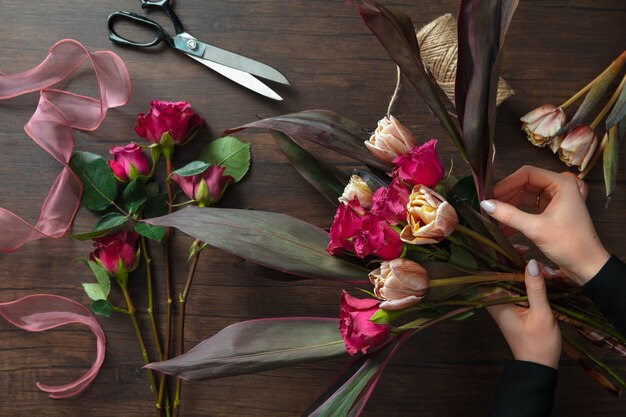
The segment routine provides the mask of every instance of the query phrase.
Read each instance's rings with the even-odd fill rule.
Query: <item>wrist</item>
[[[580,265],[570,270],[568,275],[581,286],[582,286],[590,280],[597,274],[610,258],[609,252],[601,245],[591,250],[587,250],[586,254],[581,259]]]

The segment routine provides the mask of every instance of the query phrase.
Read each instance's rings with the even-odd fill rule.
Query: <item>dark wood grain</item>
[[[395,67],[353,10],[340,0],[179,0],[174,7],[188,31],[203,40],[260,60],[280,69],[292,83],[291,88],[276,88],[287,100],[277,104],[250,93],[168,48],[143,51],[119,47],[108,41],[105,20],[111,10],[140,10],[138,1],[2,0],[0,11],[0,72],[21,72],[39,63],[50,46],[61,38],[75,38],[91,49],[112,49],[125,60],[133,81],[133,99],[127,106],[112,111],[97,132],[77,134],[77,149],[105,154],[110,147],[135,138],[133,128],[137,113],[147,111],[149,99],[188,100],[209,124],[179,156],[179,163],[192,159],[205,143],[223,130],[263,117],[313,108],[335,109],[371,128],[384,113],[395,83]],[[498,120],[496,177],[501,178],[525,163],[563,171],[561,163],[547,151],[531,147],[519,130],[518,116],[544,102],[560,103],[598,74],[626,46],[626,6],[622,0],[522,0],[511,27],[501,72],[518,93],[501,107]],[[28,334],[0,321],[0,416],[152,416],[152,401],[130,322],[125,316],[101,320],[108,337],[107,357],[100,376],[84,394],[74,400],[52,401],[36,389],[35,382],[64,383],[86,372],[95,353],[91,333],[75,326],[40,334]],[[390,364],[363,415],[367,416],[485,416],[504,360],[512,357],[502,337],[486,313],[465,322],[440,324],[410,341]],[[188,308],[187,347],[234,322],[253,318],[294,315],[337,316],[340,287],[314,281],[278,282],[266,279],[276,274],[210,248],[202,256]],[[342,360],[250,375],[184,385],[182,416],[296,416],[308,406],[346,364]],[[230,190],[221,205],[283,212],[327,228],[335,209],[299,177],[268,135],[245,133],[240,136],[253,143],[253,167],[247,179]],[[35,94],[0,102],[0,204],[33,221],[59,166],[26,137],[22,128],[39,99]],[[77,259],[90,253],[90,243],[66,239],[32,242],[14,254],[0,254],[0,302],[35,293],[55,293],[88,303],[79,283],[91,279],[87,270]],[[554,416],[625,415],[626,402],[606,394],[567,358],[562,360]],[[620,164],[617,195],[609,209],[605,209],[601,168],[594,169],[588,178],[591,189],[589,207],[608,250],[626,258],[626,164]],[[405,88],[396,115],[422,139],[445,136],[415,92]],[[385,2],[408,13],[418,26],[459,7],[456,1],[400,1]],[[182,289],[188,238],[179,234],[174,238],[174,273],[177,291]],[[65,84],[73,91],[94,93],[94,81],[86,70]],[[75,233],[89,230],[97,218],[81,210],[74,225]],[[144,281],[139,274],[130,285],[139,305],[145,305]],[[444,161],[456,156],[450,141],[443,140],[440,147]],[[333,153],[322,153],[348,170],[352,165]],[[610,364],[626,375],[625,362],[612,358]],[[159,248],[152,248],[159,267]],[[158,12],[149,15],[166,24]]]

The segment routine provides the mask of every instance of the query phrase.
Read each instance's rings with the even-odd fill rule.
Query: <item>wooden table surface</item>
[[[64,38],[76,38],[92,50],[111,49],[120,55],[128,67],[134,89],[130,104],[111,111],[97,132],[77,134],[77,149],[107,155],[108,148],[136,139],[133,129],[137,113],[147,111],[149,99],[188,100],[209,125],[179,156],[178,163],[192,160],[204,144],[224,130],[262,117],[315,108],[333,109],[372,129],[385,112],[395,83],[395,66],[352,8],[337,0],[179,0],[174,8],[189,32],[202,40],[268,63],[283,72],[293,85],[289,88],[276,87],[286,100],[277,104],[245,90],[170,49],[140,50],[117,47],[108,40],[105,19],[112,10],[139,11],[139,1],[2,0],[0,16],[0,72],[14,73],[36,66],[53,43]],[[565,169],[549,151],[532,147],[519,130],[518,117],[545,102],[560,103],[601,72],[626,46],[626,6],[623,0],[522,0],[511,27],[501,72],[518,94],[501,106],[498,119],[496,177],[501,178],[526,163],[557,170]],[[0,320],[0,416],[153,416],[151,395],[130,321],[124,316],[100,320],[108,336],[107,359],[95,383],[75,400],[52,400],[36,389],[35,382],[66,383],[87,371],[96,352],[92,334],[77,326],[36,334],[26,333]],[[467,322],[441,324],[412,339],[391,362],[363,415],[367,416],[486,416],[498,374],[511,353],[487,313],[481,312]],[[212,248],[203,253],[188,308],[186,343],[190,347],[228,325],[246,319],[295,315],[338,316],[339,286],[317,281],[279,282],[266,279],[274,274]],[[182,416],[297,416],[322,392],[347,362],[341,360],[184,385]],[[268,135],[245,133],[239,136],[253,144],[253,167],[246,180],[229,190],[221,206],[282,212],[328,228],[335,209],[298,176]],[[0,102],[0,204],[33,221],[59,167],[25,135],[22,128],[37,104],[37,93]],[[80,283],[92,279],[87,268],[76,259],[89,255],[91,244],[66,238],[32,242],[13,254],[0,254],[0,302],[36,293],[55,293],[89,304]],[[593,383],[570,359],[562,358],[554,416],[625,415],[626,401],[614,398]],[[596,167],[588,177],[591,192],[588,204],[607,249],[626,259],[626,163],[620,166],[618,192],[611,206],[606,210],[601,167]],[[422,139],[439,136],[443,161],[455,156],[454,149],[419,97],[408,87],[403,90],[396,115]],[[418,27],[445,13],[457,11],[458,0],[433,1],[385,1],[409,14]],[[178,233],[173,241],[176,288],[179,292],[185,276],[185,250],[191,239]],[[85,69],[64,85],[74,92],[94,93],[92,75]],[[74,233],[90,230],[97,217],[81,209],[74,224]],[[132,294],[145,306],[143,278],[132,281]],[[626,375],[624,362],[609,354],[609,363]],[[166,24],[162,13],[150,13],[152,17]],[[328,160],[343,161],[341,157],[326,152]]]

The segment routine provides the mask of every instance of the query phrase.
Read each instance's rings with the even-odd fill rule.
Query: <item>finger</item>
[[[524,255],[529,252],[531,248],[529,246],[522,244],[513,244],[513,247],[518,254],[523,255]]]
[[[557,182],[562,181],[562,177],[557,173],[539,168],[530,166],[524,166],[496,184],[493,189],[493,194],[495,198],[499,198],[502,196],[507,194],[516,189],[520,189],[528,187],[536,187],[532,189],[544,189]]]
[[[518,230],[532,240],[534,234],[533,231],[538,221],[537,216],[525,212],[518,209],[512,205],[500,201],[492,200],[485,200],[480,202],[481,208],[491,216],[503,224],[512,228]]]
[[[539,263],[533,259],[526,265],[525,281],[528,299],[531,311],[536,312],[540,315],[552,315],[551,309],[548,301],[546,287],[544,278],[542,275],[542,269]]]
[[[578,176],[571,172],[567,171],[568,172],[564,172],[561,174],[569,177],[573,177],[575,179],[579,189],[580,193],[584,200],[587,198],[589,191],[588,187],[584,180],[580,179]]]

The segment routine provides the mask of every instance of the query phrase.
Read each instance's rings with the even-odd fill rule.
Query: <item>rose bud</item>
[[[399,258],[389,261],[384,261],[379,268],[369,273],[370,281],[375,285],[374,294],[380,299],[385,301],[380,304],[380,308],[387,310],[401,310],[412,306],[420,302],[426,294],[429,284],[429,273],[419,264],[404,258]]]
[[[437,140],[432,139],[422,145],[414,147],[409,154],[401,156],[393,160],[393,164],[396,165],[393,174],[412,186],[420,184],[429,187],[433,187],[437,185],[445,175],[445,171],[436,150]]]
[[[141,148],[138,144],[132,142],[125,146],[117,146],[110,149],[109,153],[114,156],[114,160],[109,161],[109,165],[115,176],[120,181],[125,182],[136,179],[139,176],[145,176],[149,175],[151,168],[149,160],[144,154]]]
[[[567,166],[578,166],[580,171],[584,170],[591,159],[598,145],[598,141],[594,131],[587,125],[579,125],[565,134],[558,150],[559,157]]]
[[[359,175],[352,175],[350,178],[349,184],[346,186],[342,195],[339,199],[339,201],[347,204],[352,200],[356,198],[364,209],[369,210],[372,205],[372,191],[364,180]]]
[[[224,175],[225,167],[219,165],[215,165],[209,167],[201,173],[189,176],[182,176],[176,173],[172,173],[172,179],[179,185],[186,196],[195,201],[202,207],[213,205],[219,201],[228,185],[233,181],[233,177],[228,175]]]
[[[457,214],[453,207],[438,194],[426,186],[415,186],[410,196],[407,208],[407,219],[408,225],[401,231],[401,238],[403,242],[417,245],[439,243],[444,237],[453,233],[459,222]]]
[[[543,147],[551,144],[556,134],[564,124],[566,119],[566,115],[562,108],[558,108],[551,104],[546,104],[526,114],[520,119],[523,123],[522,130],[526,132],[529,141],[534,145],[539,147]]]
[[[195,134],[205,121],[196,114],[191,108],[189,103],[185,102],[168,102],[156,100],[150,102],[151,110],[146,114],[140,113],[138,116],[137,125],[135,128],[136,133],[141,137],[152,143],[167,146],[179,145],[187,143]]]
[[[367,353],[381,346],[389,339],[391,332],[391,326],[387,324],[379,324],[371,322],[370,319],[379,308],[379,301],[373,298],[361,299],[353,297],[343,290],[342,294],[340,308],[340,330],[347,350],[350,355],[354,355],[360,352]]]
[[[408,154],[413,147],[417,146],[417,141],[408,129],[404,126],[393,116],[389,116],[382,119],[378,122],[378,126],[374,133],[365,144],[369,151],[377,158],[386,162],[391,162],[399,156]]]
[[[137,247],[138,234],[131,231],[124,231],[119,233],[94,239],[94,249],[90,256],[90,260],[96,262],[105,268],[108,274],[115,277],[127,278],[128,273],[134,270],[138,266],[139,260],[139,250]]]

